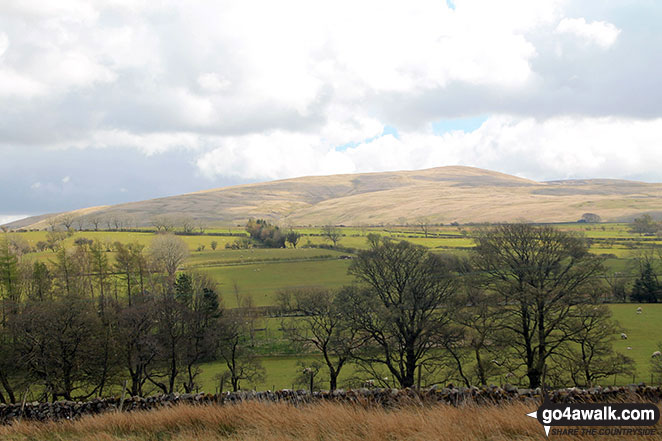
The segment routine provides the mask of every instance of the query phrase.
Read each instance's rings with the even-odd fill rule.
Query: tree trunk
[[[486,386],[487,385],[487,381],[484,368],[480,354],[480,350],[476,346],[475,351],[476,363],[477,371],[479,378],[479,380],[482,386]]]
[[[9,383],[8,379],[4,373],[0,373],[0,381],[7,394],[9,399],[11,403],[15,403],[16,401],[14,393],[12,388]],[[3,397],[3,402],[5,402],[4,399]]]
[[[527,376],[529,380],[529,388],[534,389],[541,386],[541,371],[535,368],[530,368],[527,373]]]
[[[417,365],[415,357],[413,348],[407,348],[406,352],[405,369],[405,374],[400,385],[404,388],[413,387],[415,383],[415,378]]]
[[[330,375],[330,383],[329,381],[330,391],[332,392],[336,390],[337,386],[337,375],[335,372],[331,372]]]

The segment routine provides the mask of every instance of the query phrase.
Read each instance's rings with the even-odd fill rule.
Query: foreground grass
[[[351,441],[406,440],[546,440],[542,427],[537,421],[524,415],[536,409],[535,405],[517,403],[501,406],[483,406],[456,408],[444,405],[425,407],[412,406],[393,410],[327,403],[297,407],[280,403],[247,402],[239,405],[217,406],[181,406],[149,412],[140,412],[86,417],[74,422],[41,423],[25,422],[0,428],[0,439],[16,441],[29,440],[102,440],[106,441],[123,440],[141,441],[164,440],[178,441],[191,440],[209,441],[214,440],[328,440]],[[657,425],[658,435],[641,437],[648,440],[662,440],[662,425]],[[583,436],[569,437],[555,436],[559,439],[584,440],[594,438]],[[608,436],[610,440],[626,439],[618,436]]]

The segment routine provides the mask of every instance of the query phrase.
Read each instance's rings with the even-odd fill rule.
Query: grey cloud
[[[3,148],[0,166],[0,186],[3,190],[0,197],[0,213],[38,213],[76,209],[89,206],[121,203],[195,191],[237,183],[236,179],[231,181],[224,179],[211,180],[198,176],[191,152],[175,150],[151,157],[147,157],[134,149],[96,149],[40,150],[36,156],[34,149]],[[62,182],[63,176],[70,176],[69,182]],[[35,188],[31,188],[36,181],[42,184]]]
[[[535,47],[535,55],[520,57],[530,64],[532,74],[528,81],[507,86],[497,82],[465,79],[442,72],[451,79],[442,87],[430,78],[424,62],[438,55],[424,49],[413,57],[412,71],[422,70],[420,83],[407,87],[381,87],[370,82],[379,78],[370,65],[352,66],[373,55],[391,69],[389,48],[365,45],[367,49],[384,50],[385,54],[352,54],[360,58],[341,57],[352,50],[322,34],[302,60],[281,59],[259,49],[278,36],[278,21],[289,17],[273,17],[274,27],[261,36],[244,33],[243,27],[262,17],[250,15],[231,32],[225,15],[198,5],[162,9],[154,3],[137,15],[118,6],[89,7],[78,16],[44,27],[50,13],[17,12],[20,2],[9,2],[9,9],[0,4],[0,30],[8,36],[8,49],[0,57],[0,75],[5,67],[43,81],[48,92],[25,96],[9,94],[0,98],[0,185],[13,190],[0,195],[0,212],[39,212],[121,202],[178,193],[244,181],[224,178],[215,181],[199,176],[196,161],[234,136],[237,151],[245,147],[243,135],[267,135],[276,132],[338,138],[337,134],[356,124],[356,138],[342,142],[358,143],[374,134],[362,137],[361,122],[370,118],[403,132],[424,132],[429,122],[480,115],[509,115],[543,120],[568,115],[579,118],[605,116],[636,120],[662,117],[662,60],[661,3],[649,1],[583,1],[565,2],[563,16],[610,22],[622,31],[611,48],[590,46],[569,35],[554,34],[558,19],[534,27],[522,36]],[[470,164],[528,175],[533,178],[552,177],[538,165],[534,139],[531,149],[509,157],[503,150],[490,161]],[[161,153],[146,157],[138,144],[108,144],[96,137],[101,132],[120,132],[130,135],[181,135]],[[79,76],[51,73],[73,51],[90,62]],[[273,138],[265,137],[264,146],[255,146],[247,161],[270,161],[265,152],[294,152],[285,140],[275,148]],[[206,72],[220,75],[228,86],[213,90],[203,88],[197,79]],[[323,158],[335,147],[311,141],[311,146],[300,146],[298,152],[310,147],[312,158]],[[307,96],[305,85],[287,82],[302,72],[316,82]],[[236,169],[235,176],[245,176],[251,164],[239,162],[218,169]],[[292,43],[308,44],[307,35],[293,34]],[[350,159],[336,157],[338,169],[346,170]],[[465,154],[456,153],[459,160],[468,161],[470,147],[463,147]],[[278,55],[289,56],[289,47],[277,47]],[[386,30],[397,34],[413,24],[405,22],[403,28]],[[288,173],[310,169],[294,164]],[[368,162],[350,164],[360,171]],[[301,16],[302,31],[311,23]],[[408,48],[393,53],[406,58]],[[63,186],[62,177],[69,175],[72,181]],[[52,146],[79,148],[53,151]],[[640,176],[653,179],[650,170]],[[30,188],[37,181],[41,187]]]

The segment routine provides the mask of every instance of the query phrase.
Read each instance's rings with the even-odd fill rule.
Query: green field
[[[616,304],[610,305],[614,317],[619,323],[623,332],[628,336],[627,340],[617,339],[614,344],[614,349],[634,359],[636,363],[636,382],[655,383],[659,385],[662,379],[651,377],[650,364],[652,353],[660,349],[659,346],[662,342],[662,304],[629,304]],[[637,306],[642,306],[642,314],[636,314]],[[621,383],[626,381],[622,378],[616,381]]]
[[[658,345],[662,344],[662,334],[660,334],[660,323],[662,323],[662,304],[610,304],[615,319],[619,322],[621,331],[627,334],[628,340],[621,340],[618,336],[614,342],[614,349],[632,358],[636,361],[636,373],[634,377],[626,376],[611,377],[601,381],[602,385],[638,383],[643,381],[647,384],[662,384],[662,378],[651,377],[650,366],[651,354],[659,349]],[[253,384],[244,384],[245,388],[270,389],[291,388],[298,373],[298,361],[308,362],[314,360],[321,362],[321,357],[313,355],[285,355],[265,356],[260,358],[267,375],[264,380]],[[219,362],[201,364],[200,382],[203,390],[214,391],[218,386],[215,376],[224,370],[223,364]],[[283,339],[278,329],[281,319],[269,319],[261,325],[269,329],[267,335],[264,331],[257,333],[262,345],[274,346],[274,342]],[[338,384],[359,386],[361,382],[356,379],[356,368],[350,364],[345,367]],[[324,381],[328,377],[324,368],[319,375]],[[643,314],[635,314],[638,306],[642,306]],[[502,379],[494,378],[494,383],[499,383]]]
[[[313,286],[335,288],[352,283],[353,279],[348,273],[349,258],[356,249],[365,249],[368,245],[365,235],[373,233],[426,246],[433,251],[467,254],[474,243],[472,237],[477,226],[452,226],[430,227],[427,238],[417,226],[342,228],[342,236],[337,249],[329,249],[329,243],[317,228],[296,228],[303,236],[297,248],[275,249],[254,248],[238,250],[226,249],[224,244],[233,242],[245,232],[240,227],[208,230],[207,233],[235,234],[235,236],[195,235],[180,236],[188,245],[190,253],[184,269],[208,273],[217,283],[225,308],[237,308],[239,298],[250,298],[250,304],[259,307],[276,305],[278,291],[282,289]],[[611,304],[611,308],[622,329],[629,336],[627,340],[616,339],[615,349],[633,358],[638,365],[634,381],[651,382],[650,357],[662,341],[660,326],[662,322],[662,305],[653,304],[641,305],[645,313],[636,315],[636,304]],[[633,267],[635,258],[639,253],[662,243],[659,237],[645,237],[629,232],[627,224],[557,224],[559,229],[583,234],[592,240],[591,252],[607,256],[605,263],[610,272],[626,272]],[[261,383],[243,386],[261,389],[291,387],[297,370],[297,360],[315,360],[315,355],[294,354],[281,334],[280,319],[263,319],[258,322],[257,344],[267,376]],[[82,237],[101,241],[111,249],[114,242],[137,242],[148,247],[155,235],[149,232],[82,231],[76,232],[65,240],[65,246],[73,246],[76,239]],[[215,390],[217,383],[213,377],[224,369],[219,362],[202,364],[201,382],[205,390]],[[17,233],[33,248],[38,241],[46,240],[46,231]],[[52,251],[26,253],[23,259],[46,260],[55,258]],[[341,384],[355,373],[351,364],[340,378]],[[631,383],[633,378],[615,378],[616,383]],[[210,249],[213,240],[219,245],[216,250]],[[110,250],[109,255],[112,262],[114,253]]]
[[[276,303],[276,291],[285,288],[320,286],[334,288],[350,283],[352,279],[347,274],[348,260],[332,260],[310,261],[306,260],[291,262],[273,262],[258,264],[252,264],[206,267],[200,270],[209,274],[218,281],[221,294],[225,306],[231,308],[237,306],[234,290],[235,282],[241,294],[251,296],[255,306],[270,306]]]

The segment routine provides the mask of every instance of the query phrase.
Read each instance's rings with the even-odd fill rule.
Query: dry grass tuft
[[[155,411],[105,415],[86,417],[78,421],[42,423],[26,422],[0,428],[0,440],[88,440],[111,441],[124,440],[143,441],[170,440],[174,441],[195,440],[205,441],[224,440],[286,441],[327,440],[350,441],[406,440],[492,440],[496,441],[519,440],[546,440],[542,427],[534,420],[525,416],[536,407],[519,403],[502,406],[474,406],[458,408],[444,405],[425,407],[407,407],[398,409],[366,408],[354,405],[326,403],[297,407],[280,403],[247,402],[239,405],[217,406],[179,406]],[[662,440],[662,425],[657,435],[640,438],[648,440]],[[559,439],[587,440],[592,437],[555,437]],[[610,440],[626,439],[609,435]]]

